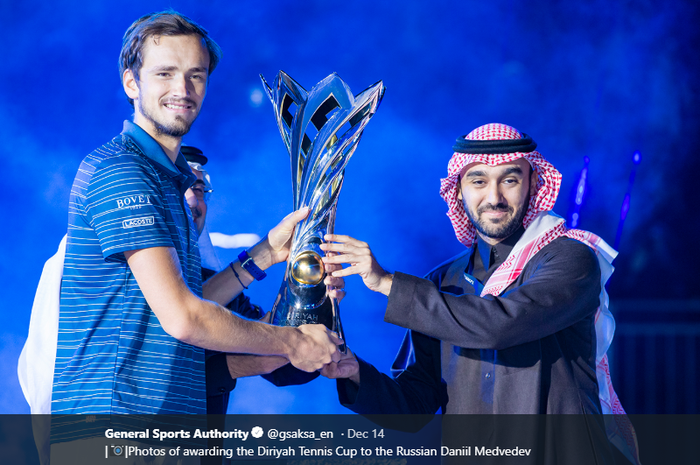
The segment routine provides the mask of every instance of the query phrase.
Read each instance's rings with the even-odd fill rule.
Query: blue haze
[[[0,413],[28,412],[15,375],[17,358],[26,335],[33,296],[44,261],[53,254],[65,230],[69,188],[82,157],[120,131],[123,120],[132,113],[121,88],[116,64],[124,31],[140,14],[172,7],[203,24],[224,50],[223,61],[213,74],[202,114],[184,140],[207,153],[215,190],[208,219],[211,231],[265,233],[291,209],[289,161],[266,98],[257,104],[261,72],[270,82],[281,68],[308,88],[334,71],[357,93],[381,78],[387,87],[385,98],[348,166],[335,230],[368,241],[384,267],[420,275],[460,251],[437,191],[455,138],[482,124],[501,121],[534,136],[540,151],[565,175],[556,211],[565,216],[585,156],[591,157],[588,186],[579,224],[613,243],[635,151],[642,154],[610,292],[612,299],[700,298],[697,280],[698,246],[688,241],[698,228],[694,176],[698,169],[698,2],[690,0],[664,1],[453,1],[356,2],[302,1],[139,1],[1,2],[0,11],[3,70],[0,91],[0,154],[8,177],[4,196],[8,223],[0,242]],[[383,323],[384,297],[365,290],[358,278],[350,278],[342,308],[348,341],[352,349],[387,372],[403,334],[401,329]],[[333,381],[317,380],[307,386],[278,390],[259,380],[243,380],[232,398],[231,412],[346,412],[337,402]],[[250,288],[253,300],[270,309],[283,273],[280,264],[265,281]],[[222,251],[222,259],[233,260],[237,251]]]

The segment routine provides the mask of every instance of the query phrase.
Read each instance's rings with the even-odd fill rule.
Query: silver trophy
[[[261,75],[264,87],[273,104],[278,125],[284,142],[290,154],[291,164],[294,211],[307,205],[311,212],[295,229],[284,279],[273,308],[273,324],[284,326],[298,326],[304,324],[323,324],[344,339],[337,300],[329,298],[327,286],[323,283],[326,274],[320,246],[326,233],[333,233],[337,201],[344,177],[344,170],[356,148],[366,124],[375,113],[386,90],[381,80],[354,97],[349,88],[337,74],[333,73],[317,84],[309,92],[281,70],[276,77],[271,88]]]

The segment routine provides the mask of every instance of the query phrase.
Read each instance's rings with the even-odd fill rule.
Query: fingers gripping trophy
[[[291,164],[294,211],[308,205],[310,214],[296,226],[284,279],[272,311],[274,324],[282,326],[297,326],[310,323],[323,324],[344,339],[337,300],[328,295],[328,289],[324,282],[326,274],[320,246],[325,235],[333,233],[338,196],[343,183],[345,167],[356,148],[366,125],[378,108],[385,90],[381,80],[354,97],[349,88],[337,74],[333,73],[317,84],[309,92],[281,70],[270,87],[261,75],[268,96],[273,104],[278,126],[291,159]]]

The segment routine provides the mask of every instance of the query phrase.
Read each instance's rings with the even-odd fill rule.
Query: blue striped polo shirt
[[[204,350],[179,341],[167,334],[146,301],[125,259],[124,252],[152,247],[173,247],[177,252],[185,282],[196,295],[201,296],[201,271],[196,230],[183,194],[195,179],[181,153],[173,164],[158,143],[136,124],[125,120],[123,133],[89,154],[82,162],[71,189],[66,253],[61,291],[58,345],[52,397],[52,413],[133,414],[206,414]]]

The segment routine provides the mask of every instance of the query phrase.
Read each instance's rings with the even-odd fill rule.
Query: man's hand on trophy
[[[306,324],[295,328],[289,327],[289,329],[294,335],[290,341],[287,357],[294,366],[299,369],[308,372],[313,372],[332,362],[336,362],[340,360],[341,354],[337,346],[345,343],[336,334],[328,329],[324,325],[316,324]]]
[[[266,269],[275,264],[287,260],[291,245],[291,239],[295,228],[297,224],[308,216],[309,211],[309,207],[303,207],[286,216],[281,222],[269,231],[268,235],[250,250],[249,254],[261,269]]]
[[[371,290],[389,296],[393,279],[393,275],[384,270],[377,261],[366,243],[345,235],[326,234],[325,238],[326,242],[319,247],[326,252],[334,252],[333,256],[328,253],[323,259],[324,263],[329,265],[336,264],[348,264],[351,266],[329,273],[333,277],[343,277],[356,274],[361,276],[365,285]]]
[[[342,301],[346,294],[345,287],[345,280],[341,277],[337,277],[331,276],[332,271],[342,270],[342,266],[338,264],[326,264],[326,269],[327,275],[324,280],[324,284],[329,287],[329,296],[335,298],[338,302]]]
[[[321,371],[321,375],[331,379],[346,378],[358,385],[360,384],[360,379],[359,364],[355,355],[348,348],[345,354],[341,354],[341,359],[337,362],[332,362],[323,367]]]

